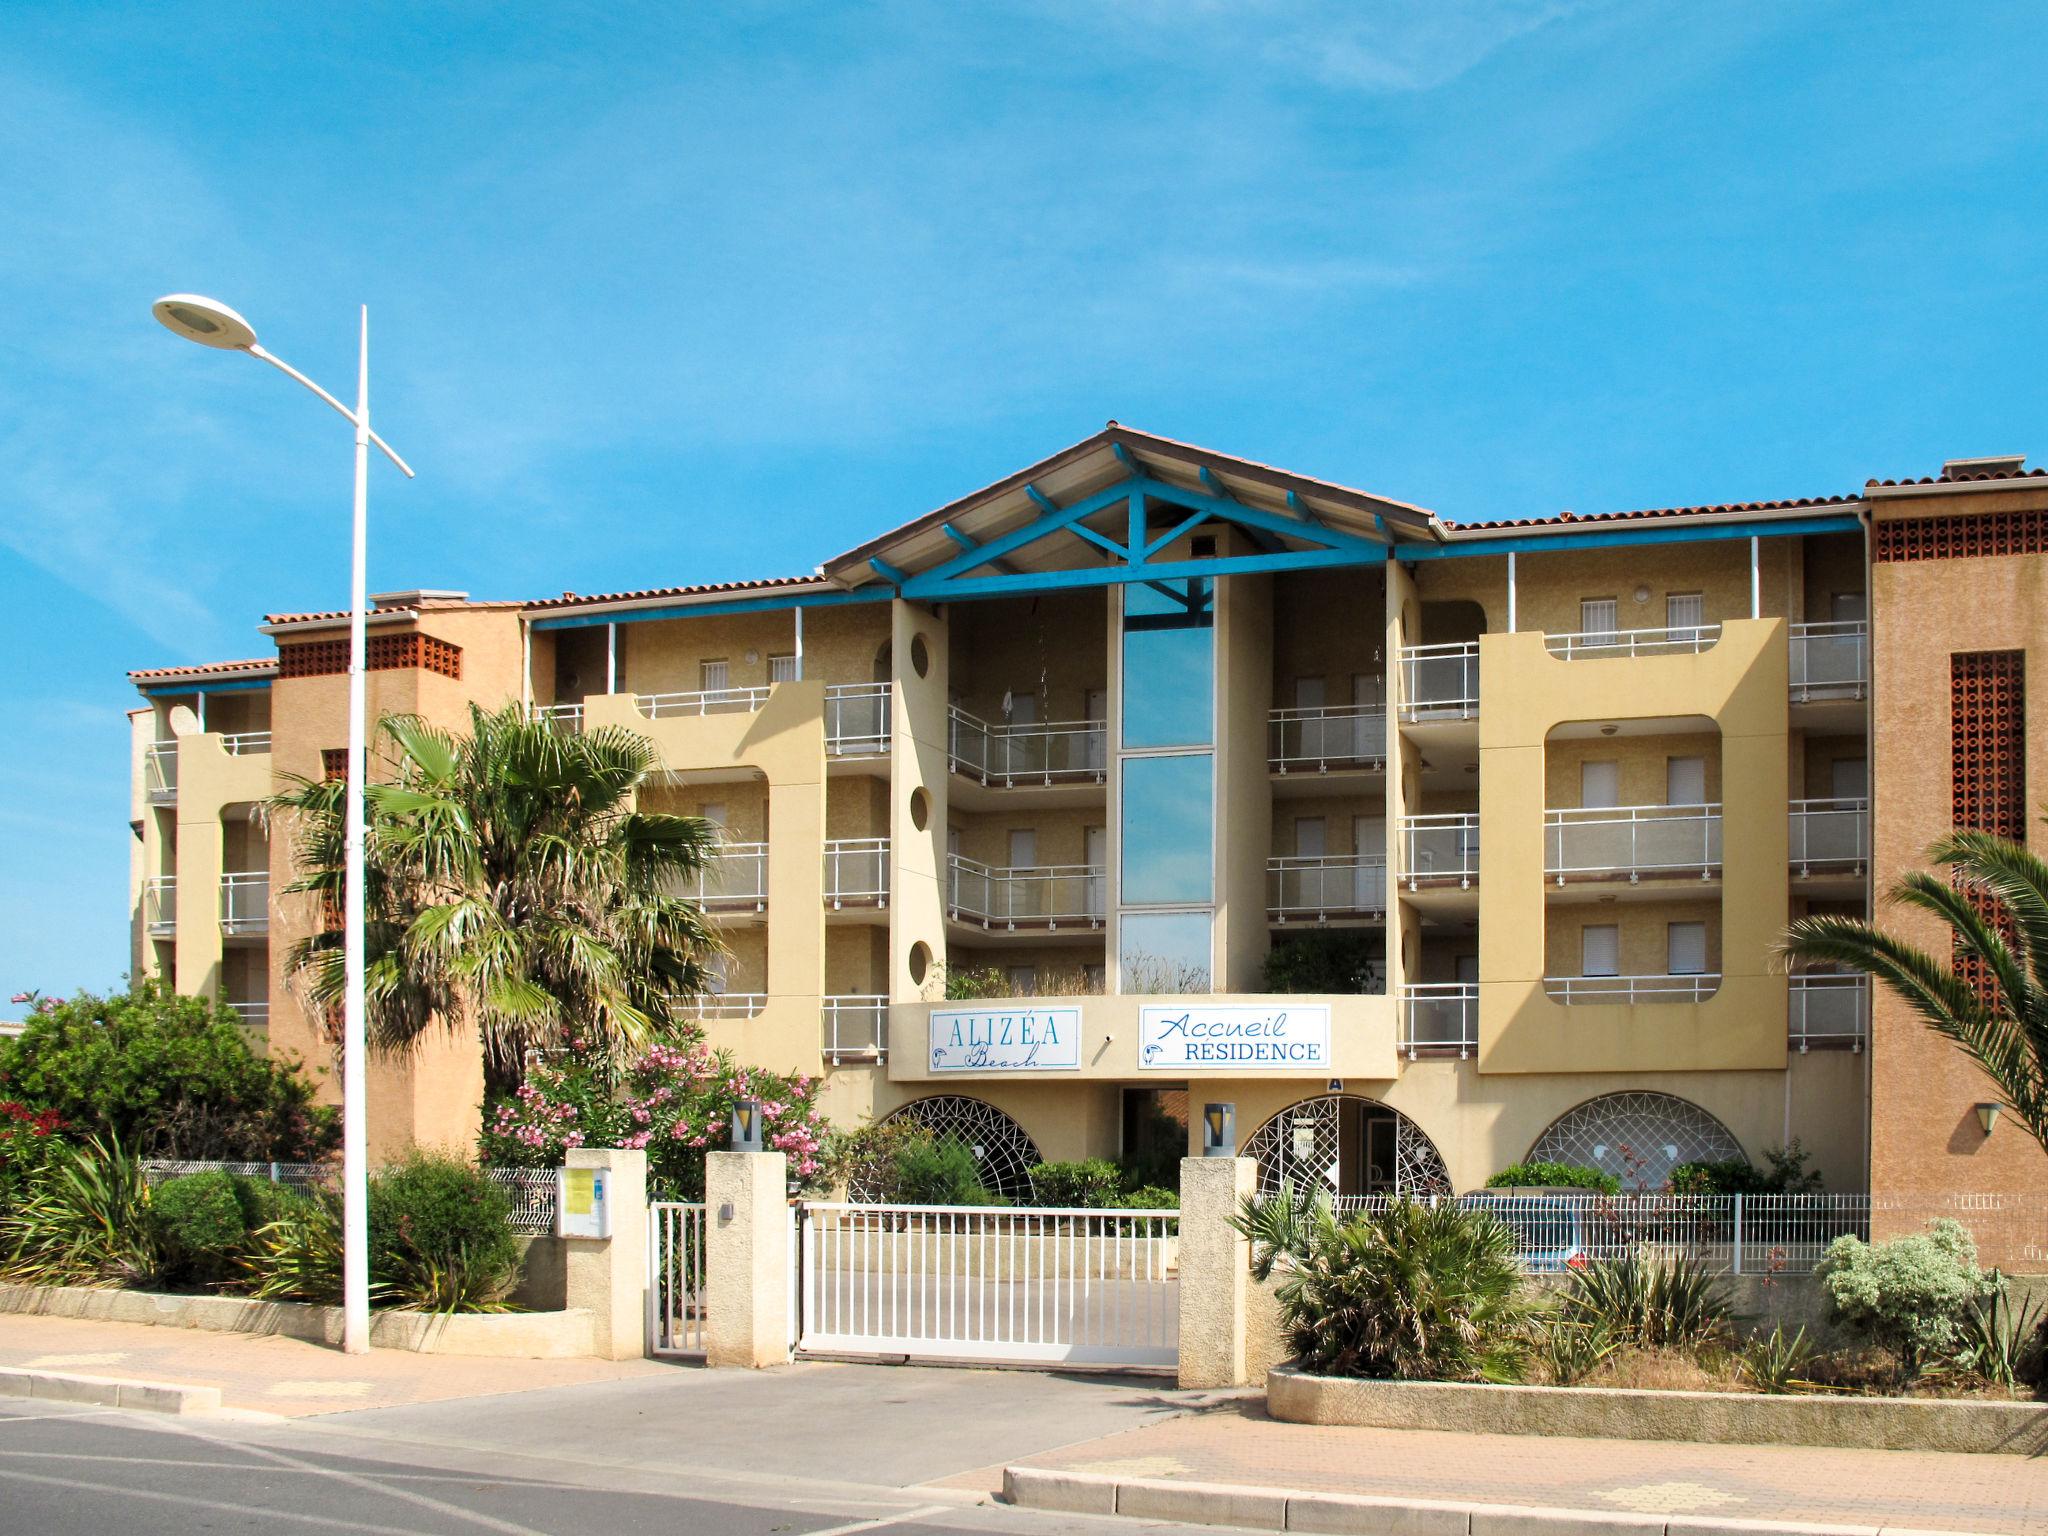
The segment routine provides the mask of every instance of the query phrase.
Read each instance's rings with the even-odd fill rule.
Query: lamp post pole
[[[368,308],[360,310],[357,402],[353,412],[313,380],[260,347],[252,327],[240,314],[215,300],[192,294],[172,294],[155,302],[155,318],[179,336],[212,348],[245,352],[293,378],[350,421],[355,430],[344,867],[343,1214],[344,1353],[361,1354],[369,1350],[366,1131],[365,880],[366,687],[367,656],[366,533],[368,448],[374,443],[409,479],[414,472],[369,425]]]

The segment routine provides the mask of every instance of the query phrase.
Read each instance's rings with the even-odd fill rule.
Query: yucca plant
[[[2048,1316],[2039,1302],[2031,1298],[2014,1299],[2002,1281],[1988,1296],[1975,1302],[1963,1319],[1962,1338],[1956,1364],[1994,1384],[2008,1388],[2038,1380],[2044,1363],[2044,1324],[2048,1324]]]
[[[1383,1208],[1339,1223],[1320,1215],[1303,1252],[1276,1293],[1290,1340],[1302,1367],[1317,1374],[1376,1378],[1500,1382],[1519,1380],[1527,1361],[1530,1308],[1522,1293],[1514,1233],[1492,1213],[1448,1203],[1429,1205],[1401,1198]]]
[[[286,1204],[280,1215],[251,1234],[249,1255],[242,1266],[250,1285],[249,1293],[258,1299],[299,1301],[324,1305],[338,1305],[342,1298],[343,1232],[341,1198],[332,1188],[322,1187]],[[382,1288],[372,1284],[373,1297]]]
[[[403,1251],[391,1255],[388,1261],[393,1271],[386,1289],[393,1310],[445,1313],[500,1313],[515,1310],[509,1300],[519,1281],[519,1268],[488,1264],[466,1244],[459,1242],[450,1253]]]
[[[1621,1341],[1644,1348],[1694,1348],[1722,1334],[1733,1312],[1725,1284],[1697,1260],[1684,1257],[1657,1257],[1633,1251],[1618,1258],[1598,1260],[1571,1270],[1560,1302],[1563,1314],[1574,1321],[1602,1324]]]
[[[1537,1318],[1531,1336],[1532,1352],[1554,1386],[1579,1385],[1620,1348],[1621,1343],[1604,1321],[1577,1319],[1554,1313]]]
[[[93,1138],[57,1153],[24,1200],[0,1217],[0,1277],[33,1284],[106,1284],[145,1287],[156,1278],[160,1265],[148,1215],[149,1191],[140,1161],[123,1151],[117,1137]]]
[[[1754,1334],[1744,1344],[1737,1357],[1742,1374],[1763,1393],[1777,1395],[1803,1390],[1816,1390],[1818,1385],[1806,1377],[1819,1352],[1808,1339],[1803,1324],[1788,1336],[1781,1323],[1776,1323],[1768,1335]]]

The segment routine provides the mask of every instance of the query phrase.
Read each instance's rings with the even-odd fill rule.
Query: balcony
[[[889,838],[827,841],[824,851],[824,897],[834,911],[850,906],[886,908],[889,892]]]
[[[1717,623],[1679,627],[1600,631],[1545,635],[1547,653],[1564,660],[1628,658],[1680,654],[1697,654],[1716,644],[1722,631]]]
[[[674,1001],[675,1011],[685,1017],[698,1021],[735,1020],[757,1016],[766,1008],[768,994],[715,992]]]
[[[723,843],[707,854],[698,870],[673,884],[671,894],[696,902],[708,912],[765,912],[767,901],[767,843],[736,843]]]
[[[1447,644],[1402,647],[1400,658],[1403,689],[1399,716],[1405,724],[1469,720],[1477,718],[1479,706],[1479,647],[1476,641]]]
[[[244,1028],[252,1030],[267,1030],[270,1014],[270,1004],[266,1001],[256,1002],[228,1002],[225,1006],[231,1010]]]
[[[1870,677],[1868,624],[1863,621],[1793,623],[1789,632],[1790,700],[1795,703],[1841,700],[1859,700],[1868,697]]]
[[[173,936],[176,930],[175,876],[160,876],[145,878],[143,890],[143,915],[146,932],[152,937],[165,938]]]
[[[1269,713],[1269,765],[1277,773],[1384,769],[1386,746],[1386,717],[1383,709],[1366,706],[1276,709]]]
[[[1382,855],[1272,857],[1267,861],[1269,918],[1282,925],[1294,919],[1315,922],[1351,918],[1383,918],[1386,910],[1386,860]]]
[[[1058,931],[1061,927],[1095,929],[1102,927],[1106,910],[1106,872],[1098,866],[991,867],[953,854],[948,860],[948,909],[950,918],[986,929]]]
[[[1454,885],[1463,890],[1476,883],[1479,871],[1479,819],[1477,813],[1464,812],[1410,816],[1402,820],[1403,877],[1411,892],[1423,885]]]
[[[765,704],[769,691],[765,686],[714,690],[635,695],[635,704],[642,715],[651,720],[754,712]]]
[[[558,704],[530,706],[530,716],[534,721],[547,723],[563,734],[572,735],[582,733],[585,721],[585,706],[581,703],[563,703]]]
[[[884,995],[841,995],[822,998],[822,1054],[827,1064],[880,1063],[886,1060],[888,1000]]]
[[[1799,800],[1791,803],[1789,833],[1789,863],[1795,875],[1861,874],[1868,866],[1870,859],[1869,804],[1864,798]]]
[[[1400,1049],[1411,1061],[1423,1056],[1456,1056],[1463,1060],[1476,1053],[1478,988],[1475,982],[1409,984],[1402,989]]]
[[[1697,1003],[1717,993],[1721,979],[1718,972],[1669,975],[1545,976],[1544,985],[1547,995],[1568,1005],[1662,1003]]]
[[[1789,1048],[1803,1054],[1815,1048],[1861,1051],[1867,1038],[1869,1002],[1868,977],[1852,973],[1802,972],[1789,976],[1788,998]]]
[[[1713,877],[1720,870],[1722,822],[1720,805],[1646,806],[1546,810],[1546,875],[1562,886],[1569,880],[1626,878],[1633,884],[1645,875]]]
[[[1020,784],[1103,783],[1106,775],[1106,726],[1101,720],[992,725],[956,707],[949,711],[949,755],[951,771],[989,787],[1014,788]]]
[[[273,748],[272,732],[267,731],[224,734],[221,739],[224,750],[231,756],[248,756],[269,754]]]
[[[177,798],[178,742],[173,742],[155,743],[148,746],[145,753],[145,791],[148,802],[153,805],[174,805]]]
[[[258,936],[267,933],[269,924],[269,871],[224,872],[220,884],[220,927],[224,937],[234,938]]]
[[[890,749],[891,717],[891,685],[887,683],[828,685],[825,702],[827,751],[831,756],[848,758],[886,756]]]

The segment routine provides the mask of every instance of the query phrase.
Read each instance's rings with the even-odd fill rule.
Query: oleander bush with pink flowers
[[[739,1064],[728,1052],[710,1050],[700,1030],[687,1026],[619,1064],[589,1042],[572,1036],[567,1050],[528,1058],[520,1087],[486,1104],[479,1141],[480,1161],[493,1166],[559,1167],[568,1148],[610,1146],[647,1151],[650,1188],[664,1198],[701,1199],[706,1152],[727,1148],[735,1101],[750,1097],[760,1106],[767,1147],[786,1153],[792,1180],[808,1185],[819,1177],[821,1144],[828,1130],[816,1104],[819,1081],[805,1074],[785,1075]]]

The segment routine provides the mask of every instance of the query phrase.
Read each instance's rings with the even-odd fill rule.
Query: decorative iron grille
[[[955,1139],[971,1148],[979,1167],[984,1188],[1008,1200],[1028,1201],[1031,1194],[1030,1169],[1043,1161],[1039,1149],[1017,1121],[987,1102],[960,1095],[935,1095],[910,1102],[885,1117],[884,1123],[907,1119],[923,1126],[937,1140]],[[867,1204],[890,1197],[873,1176],[858,1174],[849,1179],[849,1198]]]
[[[1446,1164],[1430,1138],[1407,1117],[1377,1102],[1360,1096],[1334,1095],[1299,1102],[1266,1121],[1245,1143],[1242,1155],[1256,1160],[1261,1194],[1276,1195],[1284,1181],[1298,1188],[1329,1189],[1342,1200],[1347,1194],[1341,1129],[1344,1107],[1348,1102],[1364,1111],[1391,1116],[1394,1124],[1393,1194],[1419,1197],[1452,1194],[1453,1188]],[[1330,1173],[1337,1172],[1337,1187],[1331,1190]]]
[[[1672,1168],[1683,1163],[1744,1158],[1740,1143],[1717,1118],[1688,1101],[1662,1093],[1631,1091],[1605,1095],[1583,1103],[1557,1119],[1537,1138],[1526,1159],[1532,1162],[1552,1161],[1596,1169],[1617,1177],[1625,1191],[1658,1191],[1666,1185]]]

